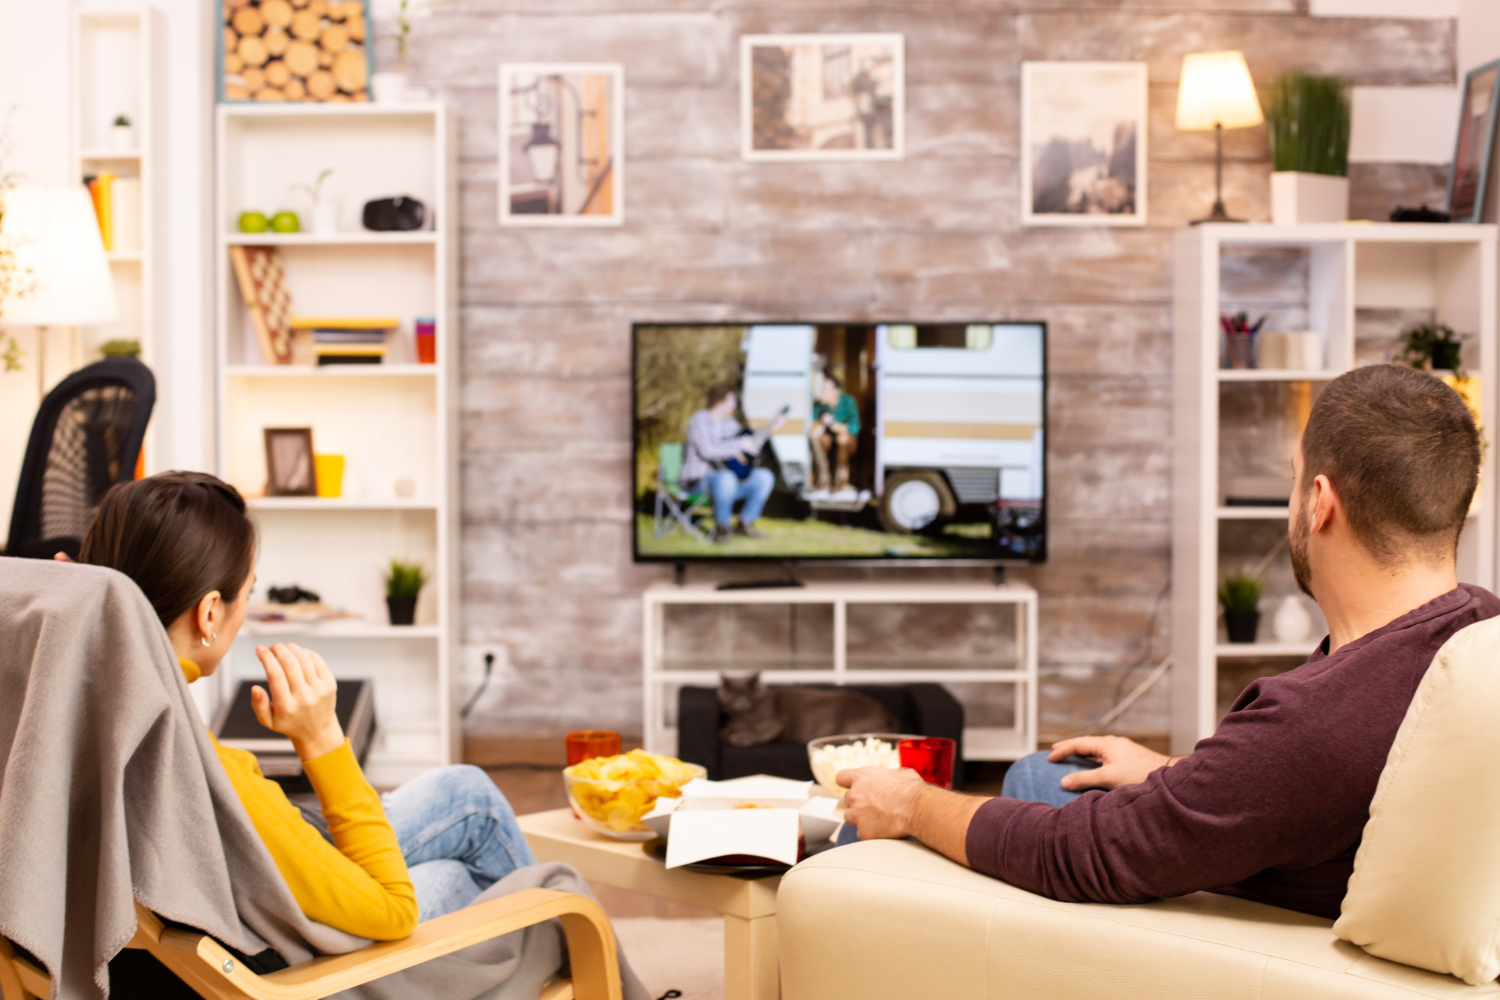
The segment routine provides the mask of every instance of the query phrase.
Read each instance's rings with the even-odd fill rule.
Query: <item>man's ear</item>
[[[1315,533],[1328,530],[1337,514],[1341,513],[1341,501],[1327,476],[1319,473],[1315,478],[1312,485],[1312,504],[1309,520],[1309,531]]]

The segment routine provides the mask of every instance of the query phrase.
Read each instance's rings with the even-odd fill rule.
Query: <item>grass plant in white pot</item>
[[[1348,218],[1349,186],[1347,175],[1351,114],[1346,85],[1336,77],[1314,76],[1297,70],[1282,74],[1273,84],[1265,110],[1273,162],[1272,189],[1272,219],[1277,224],[1341,222]]]

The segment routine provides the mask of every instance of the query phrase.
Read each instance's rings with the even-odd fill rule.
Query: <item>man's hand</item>
[[[322,656],[293,644],[277,644],[269,648],[257,647],[256,652],[266,672],[269,692],[257,684],[252,690],[252,706],[258,721],[268,729],[287,737],[302,760],[311,760],[337,749],[345,739],[336,715],[336,683]]]
[[[1072,791],[1081,791],[1094,788],[1111,789],[1144,781],[1151,772],[1170,762],[1170,758],[1123,737],[1115,736],[1091,736],[1064,740],[1053,745],[1048,760],[1059,763],[1072,755],[1100,761],[1101,766],[1067,775],[1061,779],[1062,788]]]
[[[913,803],[927,786],[915,770],[865,767],[840,771],[836,777],[837,784],[849,789],[846,798],[844,820],[857,826],[860,839],[898,839],[913,835],[912,824]]]

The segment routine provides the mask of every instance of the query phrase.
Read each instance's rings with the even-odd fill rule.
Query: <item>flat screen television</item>
[[[1042,322],[844,323],[775,323],[732,324],[638,323],[633,328],[634,557],[639,562],[736,561],[941,561],[1038,564],[1046,557],[1046,328]]]

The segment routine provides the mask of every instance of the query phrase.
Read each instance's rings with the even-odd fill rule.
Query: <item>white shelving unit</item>
[[[937,583],[928,584],[820,583],[798,588],[722,591],[709,584],[657,584],[644,593],[643,706],[645,747],[655,752],[676,753],[677,745],[673,692],[684,685],[717,686],[720,672],[760,668],[763,680],[773,684],[886,684],[921,683],[1013,685],[1016,689],[1013,727],[966,727],[963,754],[969,760],[1014,760],[1036,749],[1038,652],[1037,647],[1037,593],[1031,586],[1019,583],[987,584]],[[1009,665],[997,668],[995,660],[969,662],[914,656],[863,656],[851,662],[848,639],[849,607],[909,605],[1010,605],[1015,608],[1015,652]],[[667,648],[667,615],[669,608],[707,605],[820,605],[832,608],[832,647],[827,653],[772,656],[759,660],[741,655],[720,659],[698,655],[675,657]]]
[[[1271,523],[1286,523],[1288,508],[1225,506],[1220,478],[1245,471],[1223,455],[1225,435],[1236,432],[1224,420],[1223,405],[1229,393],[1290,392],[1304,411],[1324,383],[1358,365],[1380,360],[1410,316],[1423,316],[1472,335],[1463,352],[1468,374],[1479,377],[1481,420],[1493,440],[1496,417],[1497,230],[1493,225],[1357,224],[1295,226],[1208,224],[1181,231],[1175,245],[1173,637],[1172,752],[1183,753],[1214,730],[1222,713],[1216,684],[1220,661],[1276,661],[1275,666],[1292,667],[1309,656],[1317,640],[1289,644],[1263,640],[1248,644],[1228,644],[1220,628],[1216,589],[1222,575],[1241,566],[1224,562],[1226,540],[1236,531],[1269,531]],[[1312,329],[1322,336],[1325,367],[1308,371],[1226,369],[1219,315],[1241,307],[1225,280],[1225,255],[1250,256],[1265,253],[1280,255],[1282,264],[1299,267],[1305,291],[1300,302],[1273,302],[1270,329]],[[1480,491],[1459,547],[1460,579],[1494,587],[1497,550],[1494,447],[1484,453]],[[1260,442],[1275,451],[1278,471],[1287,469],[1299,426],[1286,442]],[[1262,601],[1261,635],[1269,635],[1273,594]]]
[[[261,531],[258,597],[268,585],[298,584],[360,617],[303,628],[266,624],[245,629],[224,684],[258,676],[252,645],[281,640],[301,642],[323,654],[338,676],[373,678],[379,734],[367,767],[373,782],[389,786],[460,757],[455,658],[457,631],[458,362],[456,132],[452,115],[438,102],[392,106],[315,104],[220,105],[217,112],[216,256],[218,473],[244,493]],[[295,315],[393,315],[402,321],[383,365],[325,367],[268,365],[262,356],[230,262],[231,246],[268,244],[279,249]],[[265,497],[264,427],[312,427],[315,451],[346,456],[342,497]],[[294,210],[308,224],[312,207],[291,188],[307,182],[332,167],[323,195],[339,204],[339,229],[333,233],[246,234],[236,231],[240,212]],[[388,625],[381,571],[391,558],[418,559],[433,576],[419,599],[416,626]],[[369,198],[414,195],[435,213],[436,229],[415,232],[373,233],[360,229],[360,209]],[[437,364],[418,364],[412,328],[416,316],[434,316],[437,324]]]
[[[166,112],[160,79],[165,26],[160,13],[148,6],[81,7],[71,17],[69,119],[72,180],[106,171],[141,182],[140,245],[107,252],[120,315],[114,322],[86,328],[74,336],[72,370],[98,359],[100,345],[112,339],[133,339],[141,343],[143,361],[149,365],[161,356],[166,345],[157,343],[158,313],[165,296],[165,269],[159,266],[167,200],[159,196],[165,161],[161,117]],[[155,430],[170,413],[170,401],[161,398],[142,451],[147,473],[160,471]],[[135,147],[125,150],[109,148],[111,124],[119,113],[128,116],[134,128]]]

